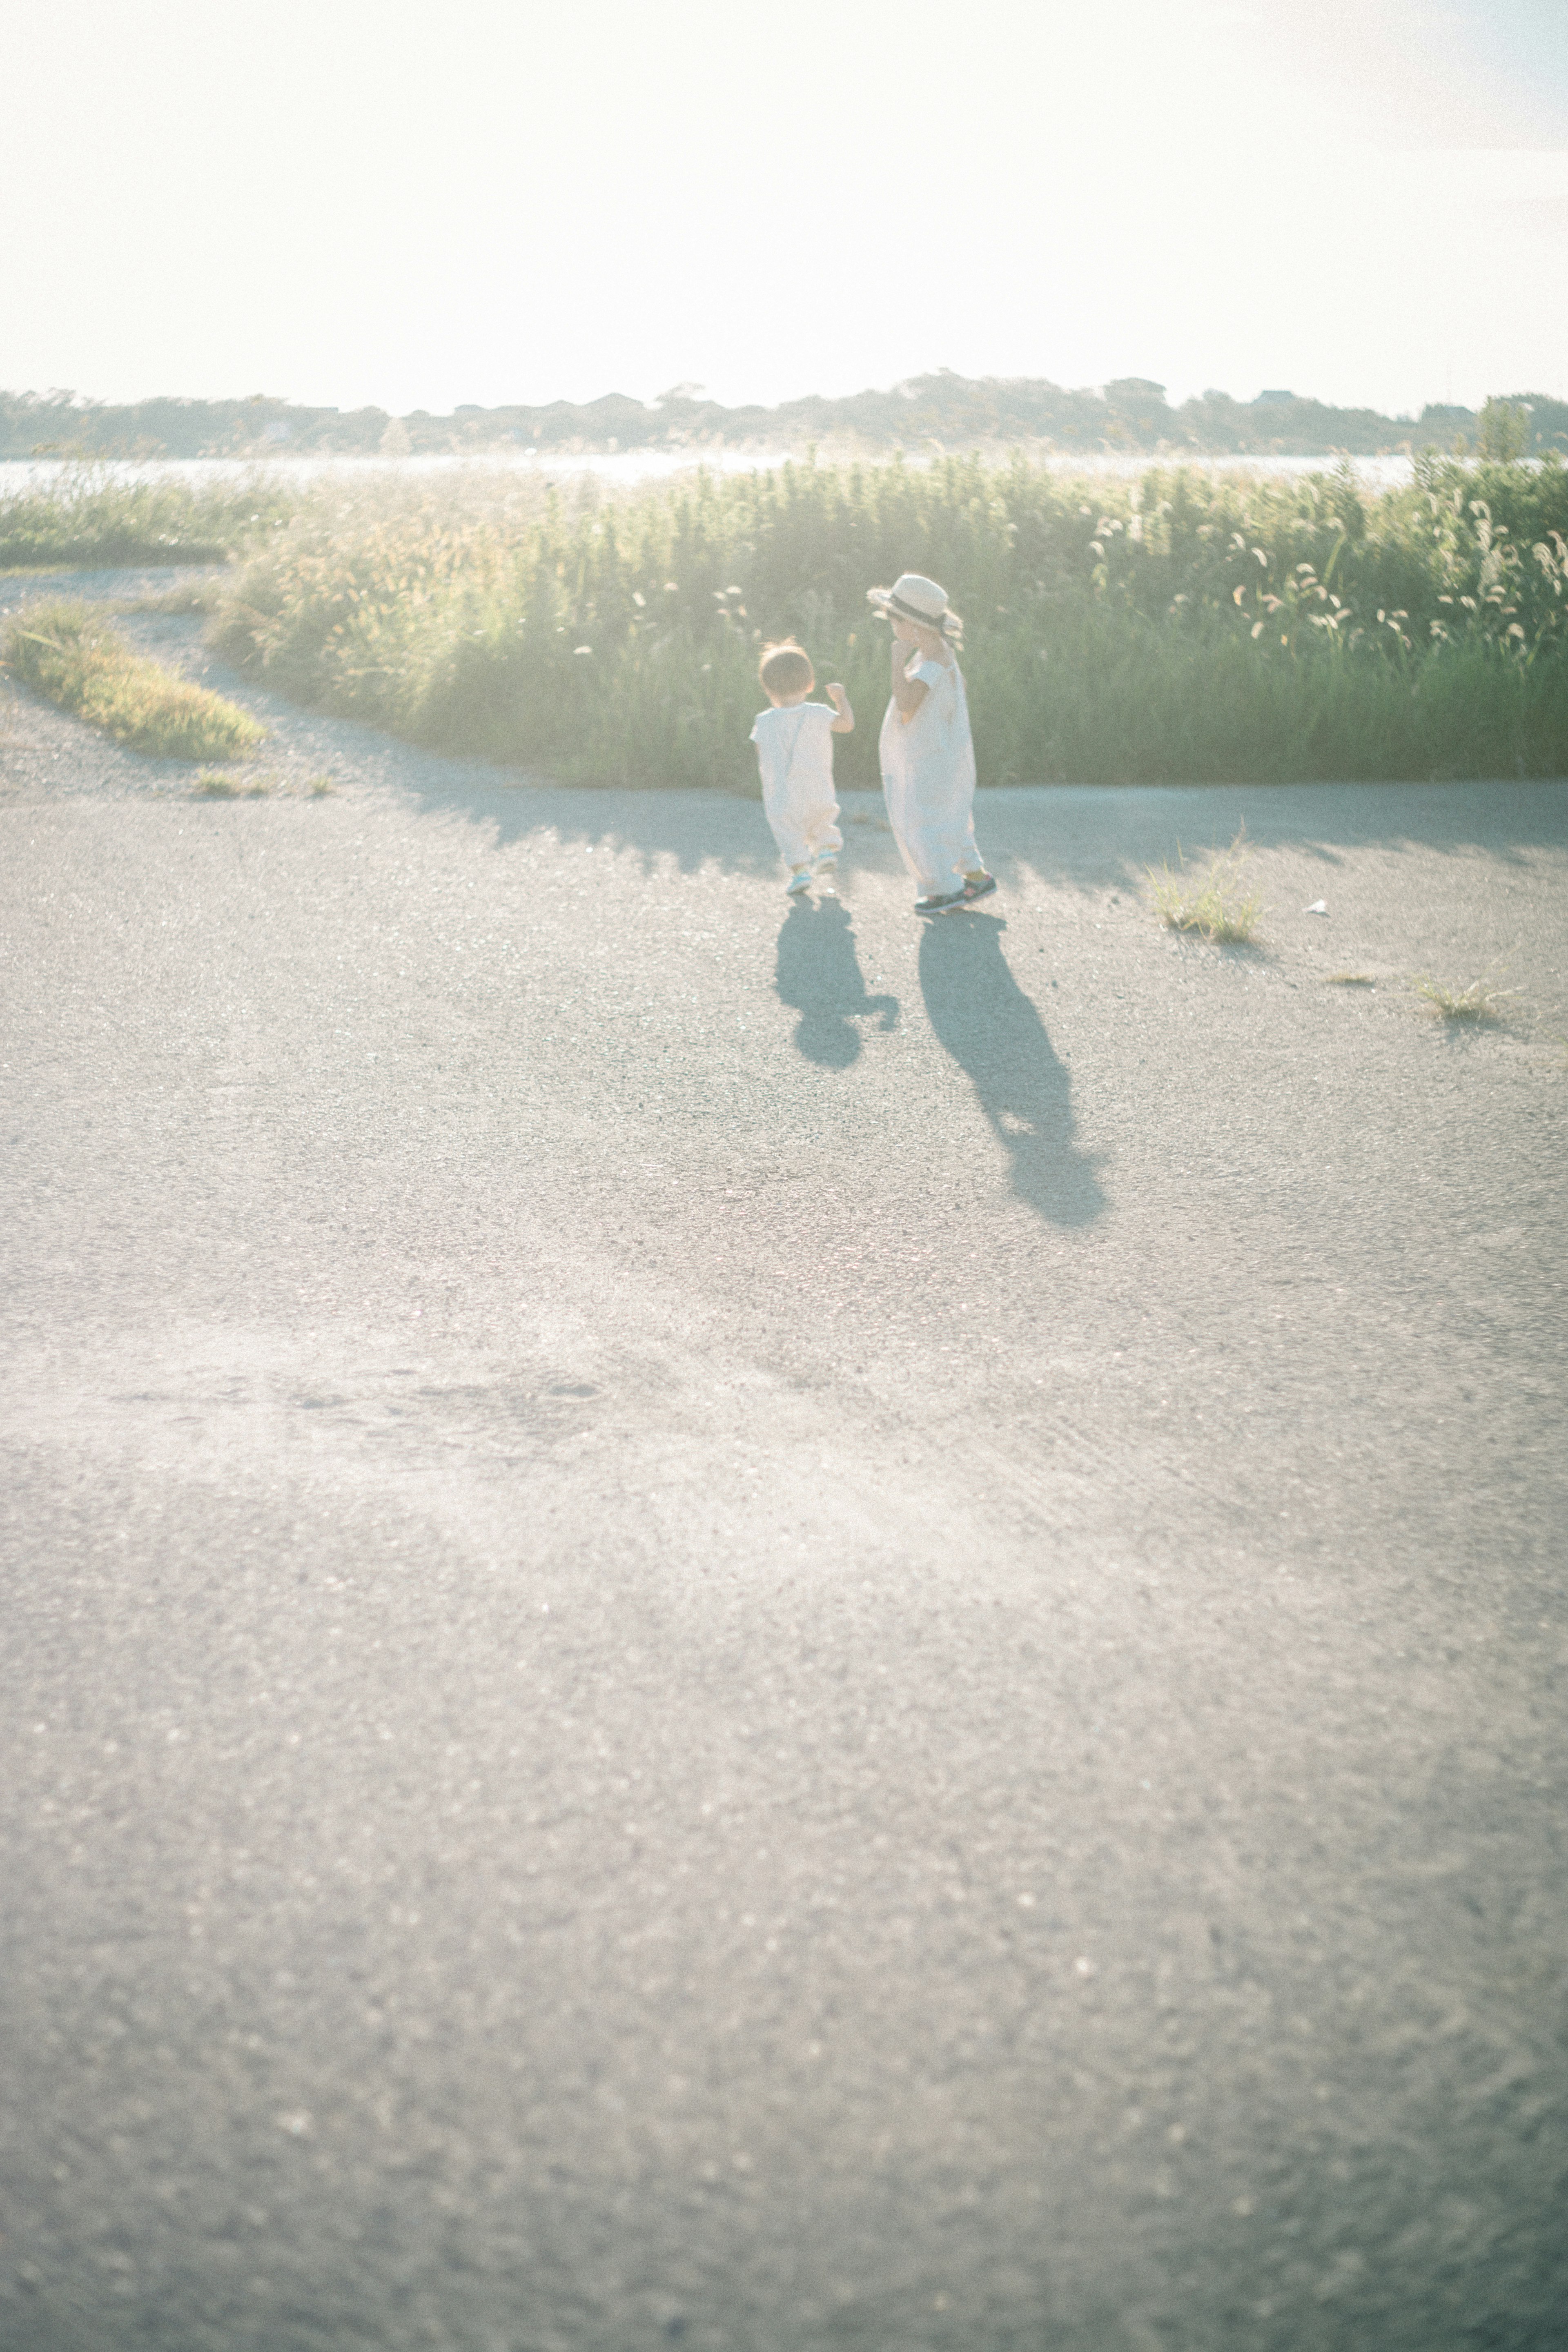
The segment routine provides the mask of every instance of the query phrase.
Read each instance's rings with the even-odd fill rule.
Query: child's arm
[[[909,643],[894,636],[891,652],[890,682],[892,699],[899,709],[901,719],[907,724],[919,710],[930,691],[926,682],[917,677],[912,679],[907,675],[907,667],[915,650]]]
[[[830,731],[837,734],[853,732],[855,723],[854,715],[844,687],[841,683],[830,683],[824,689],[835,707],[836,716],[831,723]]]

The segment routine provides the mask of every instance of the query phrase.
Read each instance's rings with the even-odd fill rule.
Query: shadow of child
[[[841,902],[833,898],[814,905],[799,898],[791,905],[777,941],[775,987],[782,1002],[800,1011],[794,1043],[804,1057],[826,1068],[847,1068],[862,1052],[861,1036],[852,1024],[858,1018],[878,1013],[882,1031],[895,1027],[900,1008],[896,997],[868,995],[858,964],[850,917]]]
[[[1079,1226],[1093,1221],[1106,1204],[1092,1157],[1075,1149],[1069,1077],[1051,1045],[1038,1011],[1013,976],[1001,950],[1005,922],[977,911],[930,922],[923,930],[919,954],[920,977],[928,1015],[938,1040],[969,1076],[987,1119],[1011,1156],[1013,1190],[1041,1216],[1058,1225]]]

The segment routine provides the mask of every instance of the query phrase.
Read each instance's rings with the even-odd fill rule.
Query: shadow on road
[[[775,983],[780,1001],[801,1013],[793,1043],[805,1058],[826,1068],[847,1068],[862,1052],[861,1034],[852,1024],[857,1018],[877,1013],[883,1032],[895,1027],[900,1007],[895,996],[868,994],[858,960],[851,918],[840,900],[828,900],[813,906],[799,898],[791,905],[777,941]]]
[[[1456,856],[1479,850],[1505,864],[1528,865],[1534,851],[1568,844],[1568,790],[1562,780],[1513,779],[1470,782],[1240,785],[1015,786],[983,792],[976,810],[988,860],[1005,882],[1031,875],[1048,887],[1085,892],[1143,889],[1148,866],[1227,843],[1244,824],[1255,849],[1295,848],[1330,867],[1361,848],[1433,850]],[[145,613],[123,618],[126,635],[258,714],[272,731],[271,758],[295,757],[314,770],[406,794],[423,812],[454,815],[488,829],[497,850],[529,846],[542,837],[610,845],[687,874],[714,865],[725,873],[769,875],[777,858],[740,745],[733,771],[745,791],[567,787],[498,762],[427,751],[363,723],[302,709],[228,667],[203,641],[201,617]],[[0,605],[15,611],[32,595],[132,599],[189,575],[133,571],[68,572],[0,582]],[[900,870],[896,853],[879,819],[879,793],[843,793],[854,866],[891,875]],[[120,750],[111,754],[126,779],[184,781],[183,766]]]
[[[1006,884],[1031,873],[1048,887],[1142,892],[1149,866],[1226,845],[1244,824],[1254,849],[1294,848],[1331,868],[1363,848],[1431,849],[1452,856],[1479,850],[1505,863],[1527,864],[1533,850],[1568,842],[1568,793],[1562,784],[1531,781],[1496,784],[1226,787],[1015,787],[983,793],[976,810],[988,861]],[[407,780],[424,808],[451,810],[491,827],[498,849],[551,834],[560,839],[609,843],[639,855],[650,868],[667,858],[684,873],[715,863],[723,872],[771,874],[777,857],[758,803],[724,791],[633,791],[563,787],[506,776],[505,771],[415,751],[363,730],[390,782]],[[897,876],[901,871],[891,841],[863,814],[877,805],[870,795],[845,796],[851,867]]]
[[[1037,1213],[1053,1223],[1071,1227],[1089,1224],[1107,1205],[1092,1157],[1075,1149],[1069,1079],[1051,1044],[1038,1011],[1013,976],[1002,952],[1003,920],[977,913],[926,924],[919,952],[920,978],[929,1019],[940,1042],[968,1076],[988,1121],[1012,1157],[1012,1189]]]

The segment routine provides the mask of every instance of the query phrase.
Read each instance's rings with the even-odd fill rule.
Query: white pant
[[[922,896],[945,896],[961,887],[963,876],[982,866],[975,838],[973,807],[973,782],[960,777],[949,792],[937,797],[906,779],[890,775],[884,777],[885,798],[894,838],[906,866],[918,884]]]
[[[825,851],[843,849],[843,836],[837,821],[839,813],[837,800],[810,786],[773,793],[764,790],[764,811],[782,856],[792,868],[799,868]]]

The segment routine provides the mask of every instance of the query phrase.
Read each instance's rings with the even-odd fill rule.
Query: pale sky
[[[228,9],[206,0],[54,0],[11,16],[3,55],[8,219],[0,264],[0,385],[70,388],[101,398],[267,393],[310,403],[425,409],[657,392],[687,380],[731,403],[880,386],[936,367],[1089,384],[1132,373],[1164,382],[1173,400],[1213,384],[1244,398],[1268,385],[1394,411],[1514,389],[1568,394],[1568,0],[911,0],[883,7],[816,0],[564,1],[552,9],[486,0],[277,0]]]

